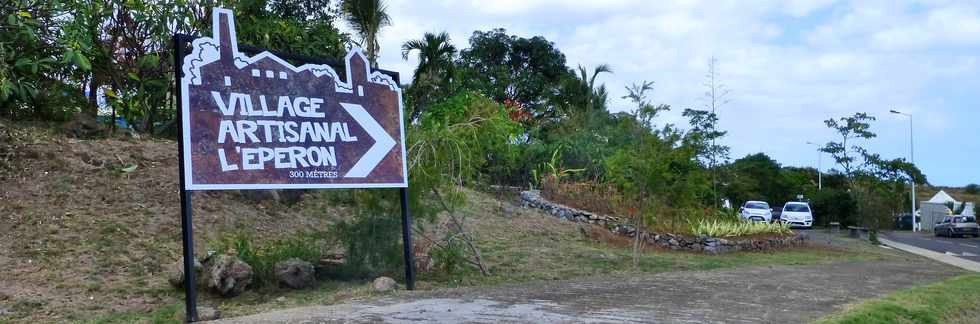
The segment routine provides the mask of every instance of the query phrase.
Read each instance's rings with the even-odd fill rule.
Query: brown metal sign
[[[218,8],[213,12],[213,36],[194,40],[191,54],[183,58],[181,113],[185,187],[189,190],[244,189],[351,188],[407,187],[407,180],[401,88],[389,76],[370,69],[366,58],[356,49],[346,56],[346,74],[342,80],[330,66],[311,64],[296,66],[268,52],[248,56],[238,51],[233,15],[230,10]]]

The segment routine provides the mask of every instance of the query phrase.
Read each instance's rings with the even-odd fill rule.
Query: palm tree
[[[444,93],[448,93],[452,82],[455,69],[454,59],[457,50],[450,40],[449,34],[442,32],[437,35],[428,32],[420,39],[409,40],[402,45],[402,58],[407,60],[412,51],[418,51],[418,65],[415,70],[412,87],[413,98],[416,106],[412,114],[413,119],[417,118],[431,100],[430,96],[438,91]]]
[[[580,86],[585,93],[585,109],[589,111],[599,109],[605,109],[608,96],[608,93],[605,85],[600,85],[597,89],[595,86],[595,81],[599,73],[612,73],[613,71],[608,64],[600,64],[593,69],[591,76],[587,73],[587,69],[579,64],[578,68],[580,73],[579,78]]]
[[[569,71],[568,77],[562,80],[559,97],[562,113],[568,117],[579,118],[587,118],[596,112],[605,110],[608,97],[608,92],[605,85],[596,86],[596,80],[598,75],[602,73],[612,73],[610,66],[606,64],[600,64],[593,69],[591,75],[587,69],[583,66],[579,65],[577,75],[574,70]]]
[[[391,19],[387,12],[387,6],[383,0],[343,0],[340,7],[340,11],[350,24],[355,31],[361,38],[361,44],[365,49],[369,61],[372,67],[377,67],[377,60],[380,45],[378,39],[381,28],[391,25]]]
[[[451,72],[455,69],[453,60],[457,50],[450,40],[449,36],[445,31],[437,35],[426,32],[422,39],[409,40],[402,45],[402,55],[403,59],[407,60],[411,52],[417,50],[419,62],[414,75],[413,83],[419,81],[423,78],[433,79],[440,78],[448,80],[447,76],[451,76]]]

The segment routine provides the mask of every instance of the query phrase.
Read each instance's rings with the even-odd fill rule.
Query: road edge
[[[879,241],[884,245],[894,248],[941,262],[967,270],[975,272],[980,272],[980,262],[969,261],[958,257],[945,254],[893,241],[879,237]]]

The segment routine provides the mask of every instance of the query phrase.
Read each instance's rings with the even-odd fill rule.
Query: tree
[[[870,131],[870,122],[875,120],[875,117],[862,112],[860,112],[848,117],[842,117],[838,119],[827,119],[824,122],[828,127],[836,131],[840,137],[841,142],[829,142],[820,150],[831,155],[834,159],[843,169],[845,176],[853,177],[855,169],[856,155],[864,155],[868,151],[859,145],[852,145],[848,147],[850,141],[851,145],[855,139],[871,139],[877,135]]]
[[[727,197],[737,204],[751,200],[761,200],[776,204],[787,201],[793,195],[786,186],[783,177],[781,166],[775,160],[763,153],[756,153],[736,160],[727,166],[729,176],[726,180],[727,186],[723,188]]]
[[[646,127],[651,129],[654,127],[653,120],[661,111],[666,111],[671,108],[667,105],[653,105],[647,98],[647,92],[653,90],[654,81],[644,81],[640,83],[634,83],[625,87],[627,94],[621,98],[627,99],[638,106],[632,113],[639,122]]]
[[[60,3],[52,1],[38,1],[17,0],[3,2],[0,6],[0,39],[0,116],[15,118],[32,115],[43,118],[54,118],[63,107],[47,107],[42,101],[59,96],[39,95],[40,91],[52,88],[57,74],[77,64],[82,67],[88,67],[88,62],[84,57],[74,56],[57,40],[58,32],[64,24],[55,17],[60,16]]]
[[[690,116],[703,115],[699,120],[703,121],[701,133],[709,134],[710,145],[706,145],[707,149],[704,152],[712,172],[712,189],[714,205],[720,204],[720,200],[717,193],[718,179],[718,171],[716,166],[720,159],[728,160],[727,154],[730,149],[726,146],[720,146],[715,143],[717,139],[724,136],[726,132],[717,131],[718,115],[717,110],[723,106],[730,102],[729,95],[731,91],[728,87],[721,82],[720,73],[716,57],[712,56],[709,61],[708,66],[708,71],[705,76],[705,81],[703,84],[706,90],[703,96],[705,100],[704,112],[691,111]],[[707,110],[711,114],[706,114]],[[684,114],[688,114],[687,110]]]
[[[425,33],[422,39],[409,40],[402,45],[402,57],[407,60],[411,52],[416,51],[419,62],[414,73],[412,85],[409,91],[414,106],[411,115],[411,120],[416,120],[425,109],[427,105],[434,101],[433,95],[439,93],[443,98],[452,95],[451,86],[454,81],[456,48],[451,42],[448,33],[442,32],[438,34]]]
[[[372,67],[377,67],[377,60],[380,50],[380,46],[378,38],[381,29],[387,26],[391,25],[391,19],[387,12],[387,7],[383,0],[343,0],[340,7],[341,12],[361,39],[360,43],[365,49],[369,61]]]
[[[964,191],[965,193],[975,195],[980,194],[980,185],[976,184],[970,184],[966,186],[965,185]]]
[[[586,115],[595,111],[605,111],[608,98],[608,92],[604,84],[596,86],[596,79],[600,73],[611,73],[613,72],[610,66],[606,64],[601,64],[593,68],[591,74],[584,66],[578,65],[578,75],[573,78],[566,78],[559,93],[560,100],[564,101],[563,105],[566,110],[566,114],[579,113]]]
[[[560,112],[548,101],[554,98],[561,81],[566,77],[572,77],[571,72],[567,69],[565,56],[548,40],[540,36],[526,38],[508,35],[504,29],[495,29],[488,31],[475,31],[469,40],[470,47],[461,51],[460,56],[461,80],[465,88],[479,92],[498,102],[513,101],[526,108],[535,121],[560,119]]]
[[[728,132],[717,130],[716,126],[718,119],[717,115],[711,112],[704,110],[687,109],[681,114],[685,117],[689,118],[689,123],[691,127],[688,138],[698,151],[698,157],[707,163],[709,169],[713,170],[719,157],[727,159],[730,147],[715,144],[716,139],[723,137]]]
[[[709,110],[713,114],[717,114],[717,109],[719,109],[730,102],[729,95],[731,91],[721,80],[720,71],[718,67],[718,60],[713,55],[708,62],[708,71],[705,76],[705,80],[703,84],[706,90],[703,96],[705,100],[705,110]]]
[[[334,24],[336,17],[325,7],[329,1],[325,0],[253,0],[238,2],[234,7],[238,30],[237,35],[241,43],[292,53],[316,57],[342,57],[347,54],[346,46],[350,41],[350,36],[340,31]]]

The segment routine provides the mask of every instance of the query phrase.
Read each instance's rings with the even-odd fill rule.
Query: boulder
[[[242,293],[253,280],[253,270],[249,265],[235,256],[223,255],[216,255],[209,258],[204,264],[204,271],[202,280],[206,287],[223,297],[233,297]]]
[[[219,310],[215,307],[207,306],[199,306],[197,310],[198,312],[198,321],[207,321],[216,320],[220,318],[220,314]]]
[[[301,289],[311,287],[315,284],[315,269],[312,263],[296,258],[291,258],[286,260],[278,262],[274,265],[274,271],[278,284],[282,287],[297,289]]]
[[[183,288],[184,280],[183,261],[178,261],[168,266],[167,270],[168,282],[172,285],[177,288]],[[194,259],[194,266],[196,278],[200,279],[201,272],[203,268],[202,264],[198,260]]]
[[[375,291],[380,292],[385,292],[393,290],[397,288],[397,284],[394,279],[387,277],[377,277],[373,282],[372,286]]]
[[[64,131],[70,136],[78,138],[92,138],[104,136],[107,128],[106,126],[99,123],[93,115],[81,112],[75,112],[70,121],[63,126]]]

